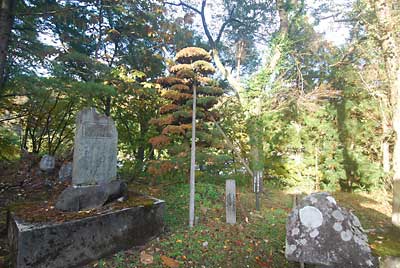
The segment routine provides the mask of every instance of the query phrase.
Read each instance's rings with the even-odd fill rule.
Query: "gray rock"
[[[56,204],[56,208],[63,211],[78,211],[91,209],[96,208],[103,206],[106,202],[108,198],[107,192],[103,188],[99,186],[95,185],[96,186],[78,186],[80,187],[71,186],[65,189],[59,196]]]
[[[107,116],[98,114],[94,108],[89,108],[81,111],[78,115],[76,122],[76,128],[74,144],[72,183],[75,185],[91,185],[109,182],[116,179],[117,159],[117,146],[118,134],[113,120]]]
[[[73,167],[71,162],[67,162],[62,165],[59,171],[59,180],[62,181],[68,181],[72,179],[72,169]]]
[[[50,155],[45,154],[41,159],[40,164],[39,166],[42,171],[49,172],[53,171],[55,167],[55,157]]]
[[[300,262],[310,264],[314,264],[318,267],[332,267],[361,268],[378,267],[378,262],[376,257],[372,256],[366,235],[358,218],[353,214],[345,209],[338,206],[334,198],[327,193],[314,193],[304,198],[290,214],[286,226],[286,248],[285,252],[286,258],[290,261]]]
[[[114,181],[110,183],[106,183],[98,185],[86,186],[71,186],[65,189],[60,195],[56,203],[56,208],[63,211],[79,211],[92,209],[99,208],[105,204],[113,201],[121,197],[126,197],[127,193],[127,187],[125,183],[121,181]]]
[[[106,192],[108,196],[108,198],[106,202],[112,202],[122,197],[122,198],[126,199],[128,195],[128,188],[126,183],[120,180],[116,180],[109,183],[100,185]]]

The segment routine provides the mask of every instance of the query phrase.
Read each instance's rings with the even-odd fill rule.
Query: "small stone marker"
[[[235,180],[226,180],[226,222],[229,224],[235,224],[236,222],[236,191]]]
[[[50,155],[45,154],[41,159],[40,164],[40,169],[43,171],[47,172],[51,172],[55,167],[55,157]]]
[[[313,193],[300,201],[296,208],[294,208],[288,218],[286,226],[286,248],[285,252],[286,258],[290,261],[300,262],[317,265],[317,267],[324,267],[337,268],[341,267],[356,268],[378,268],[378,260],[371,254],[371,250],[368,244],[368,238],[364,231],[358,218],[353,214],[345,209],[338,206],[335,199],[327,193]]]
[[[72,179],[72,169],[73,167],[71,162],[65,162],[61,167],[59,171],[59,180],[62,181],[67,181]]]
[[[94,108],[89,108],[81,111],[78,116],[76,122],[76,130],[74,144],[73,167],[72,179],[73,185],[92,185],[102,183],[106,183],[116,179],[117,157],[117,148],[118,134],[113,120],[107,116],[98,114]]]
[[[260,211],[260,193],[262,190],[262,180],[263,172],[261,171],[255,171],[253,177],[253,191],[255,192],[256,198],[256,210],[259,211]]]

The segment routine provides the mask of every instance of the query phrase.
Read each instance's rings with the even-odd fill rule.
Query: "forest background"
[[[191,109],[167,109],[174,98],[180,100],[191,97],[179,91],[167,93],[159,79],[173,72],[174,56],[181,48],[199,47],[209,51],[215,68],[214,88],[202,92],[208,96],[200,104],[197,144],[197,180],[223,183],[228,178],[235,178],[239,185],[252,187],[254,177],[263,178],[264,186],[296,187],[301,191],[327,190],[395,192],[392,222],[400,226],[400,147],[397,142],[400,134],[400,93],[399,2],[361,0],[336,3],[329,1],[312,4],[301,0],[249,1],[144,1],[100,0],[70,1],[2,0],[0,16],[0,156],[4,165],[12,163],[26,153],[39,155],[50,154],[62,160],[70,160],[73,143],[75,116],[82,108],[92,106],[115,119],[119,135],[119,175],[127,181],[139,180],[154,184],[169,182],[188,182],[189,175],[191,130],[185,126],[191,120]],[[340,44],[325,40],[324,34],[316,32],[315,27],[328,20],[342,23],[350,33]],[[169,128],[171,116],[180,119],[176,129]]]

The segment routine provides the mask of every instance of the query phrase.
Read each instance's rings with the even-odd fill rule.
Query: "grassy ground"
[[[192,229],[187,228],[188,211],[187,207],[189,190],[186,184],[178,183],[153,187],[137,184],[129,186],[133,190],[148,194],[165,200],[167,208],[165,218],[167,228],[165,233],[157,239],[150,242],[145,248],[138,250],[129,250],[118,253],[108,258],[97,261],[85,267],[114,268],[137,267],[197,267],[201,268],[232,267],[265,267],[269,268],[298,267],[286,262],[284,257],[285,225],[286,219],[291,210],[293,197],[289,190],[285,191],[266,186],[267,192],[262,195],[260,213],[254,210],[255,198],[250,189],[243,186],[238,186],[237,203],[237,224],[233,226],[225,224],[224,186],[220,184],[206,183],[196,183],[196,214],[198,218],[198,224]],[[361,219],[364,229],[368,230],[369,241],[375,255],[382,256],[400,256],[400,230],[393,227],[390,222],[391,207],[389,195],[382,193],[338,193],[333,194],[340,205],[349,209]],[[16,173],[15,168],[3,169],[0,178],[0,267],[4,267],[8,253],[5,223],[6,208],[22,202],[33,200],[46,200],[55,195],[58,184],[53,184],[56,180],[56,174],[50,175],[29,171],[29,165],[21,165],[27,169]]]
[[[225,215],[223,188],[212,184],[203,184],[199,183],[196,189],[198,224],[192,229],[187,228],[187,222],[188,214],[187,205],[189,189],[187,185],[173,185],[159,189],[141,189],[155,196],[165,200],[167,205],[166,219],[167,232],[158,239],[149,243],[146,248],[136,251],[130,250],[118,253],[112,257],[96,262],[86,267],[202,267],[295,267],[284,259],[285,224],[286,218],[291,209],[292,203],[292,197],[289,192],[273,189],[262,196],[262,208],[260,212],[254,211],[254,196],[251,192],[240,189],[238,196],[238,223],[233,226],[225,224]],[[400,256],[400,230],[392,227],[390,223],[390,204],[384,195],[378,194],[374,196],[363,194],[333,193],[339,204],[350,209],[360,218],[364,228],[368,230],[369,239],[375,255],[382,256]]]

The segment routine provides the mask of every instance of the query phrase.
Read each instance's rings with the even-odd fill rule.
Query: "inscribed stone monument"
[[[77,211],[98,208],[121,197],[126,197],[127,191],[127,187],[125,183],[116,179],[117,157],[117,144],[118,136],[114,121],[107,116],[98,114],[94,108],[89,108],[81,111],[77,117],[73,160],[72,177],[72,185],[64,190],[59,197],[56,204],[56,208],[63,211]]]
[[[145,243],[161,233],[164,228],[163,216],[164,210],[164,201],[148,197],[136,196],[132,197],[135,202],[122,202],[128,198],[128,188],[124,182],[116,179],[117,149],[117,132],[114,122],[106,116],[97,114],[94,109],[86,109],[78,114],[75,142],[75,149],[73,163],[65,163],[60,170],[60,179],[70,178],[73,172],[74,182],[62,191],[54,207],[64,212],[39,215],[40,221],[31,220],[31,215],[26,219],[22,215],[10,211],[8,218],[8,227],[7,231],[11,250],[10,263],[16,268],[52,268],[83,267],[93,261],[111,254],[134,247],[143,247]],[[75,213],[87,209],[95,209],[95,213]],[[53,209],[53,199],[42,206]],[[119,202],[118,207],[112,204],[115,200]],[[66,217],[66,212],[72,212],[71,217]]]
[[[117,148],[118,134],[113,120],[107,116],[98,114],[94,108],[89,108],[81,111],[78,116],[76,122],[76,129],[73,160],[73,166],[72,181],[74,185],[92,185],[109,182],[116,179],[117,157]]]
[[[300,201],[296,208],[290,213],[286,226],[286,246],[285,255],[288,260],[310,264],[314,264],[318,267],[343,268],[378,268],[377,258],[371,254],[371,250],[368,244],[368,238],[364,231],[358,218],[353,214],[345,209],[338,206],[335,199],[327,193],[313,193]]]

